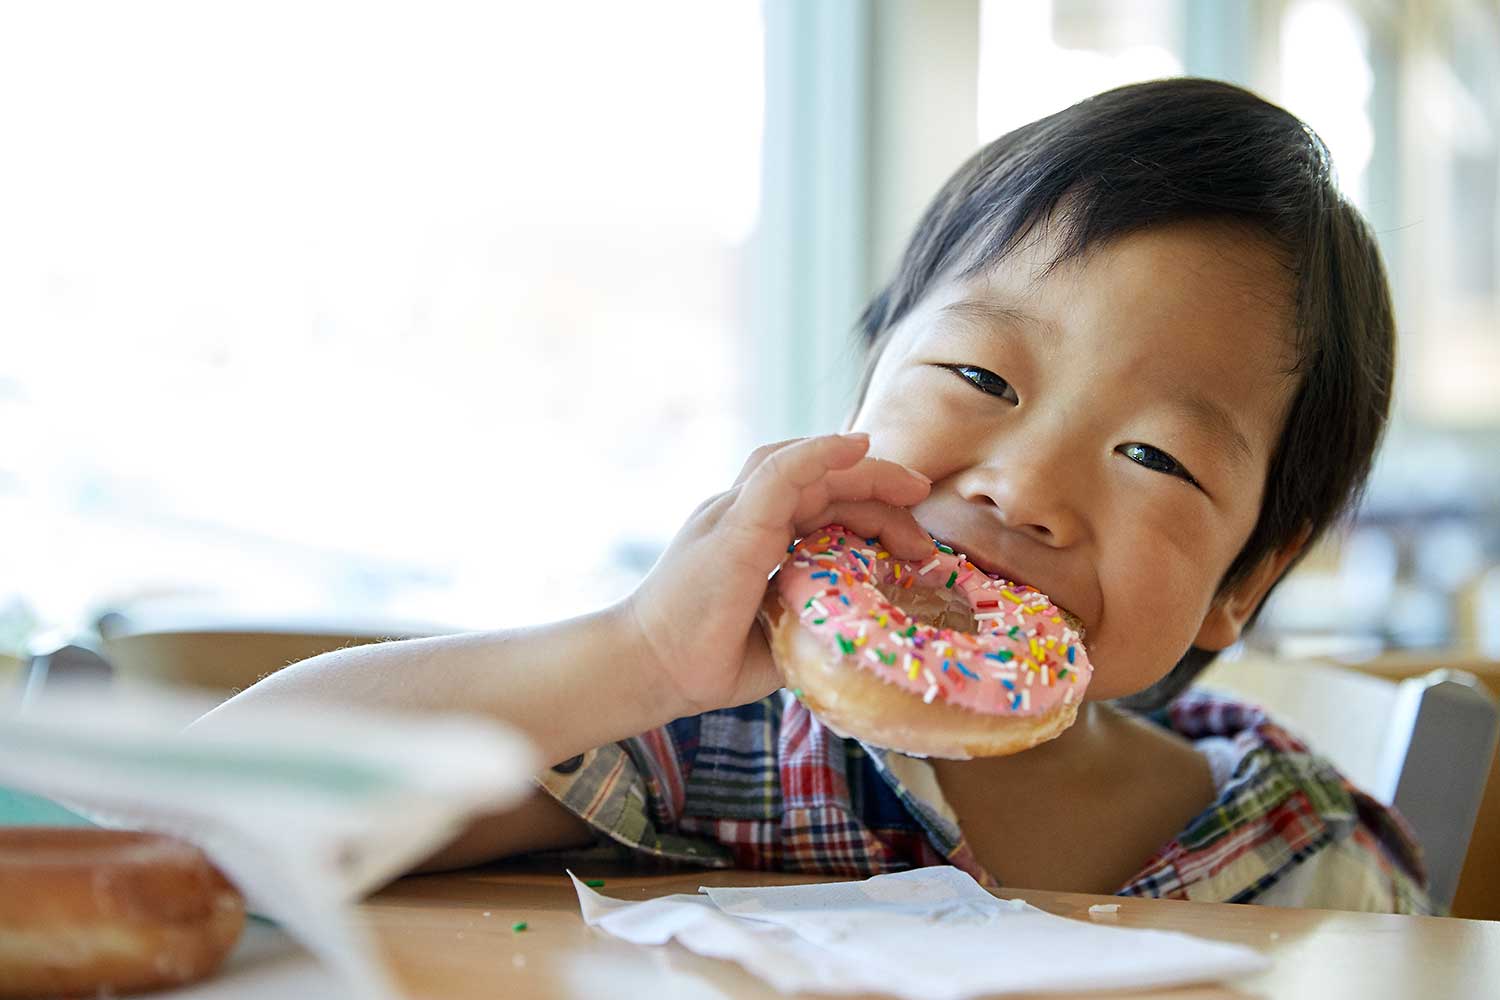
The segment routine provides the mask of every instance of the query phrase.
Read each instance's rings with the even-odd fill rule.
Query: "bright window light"
[[[624,592],[694,504],[730,481],[748,444],[742,310],[745,246],[758,220],[763,58],[759,4],[686,0],[633,4],[95,2],[6,5],[0,24],[0,128],[8,148],[0,197],[0,565],[0,604],[24,598],[45,622],[74,626],[106,607],[153,603],[490,626],[546,619],[597,605]]]
[[[1157,4],[1103,5],[1089,11],[1089,17],[1125,22],[1140,14],[1144,23],[1120,26],[1135,29],[1121,34],[1143,35],[1150,39],[1097,49],[1064,47],[1054,36],[1055,6],[1052,0],[1028,0],[1025,4],[1000,0],[981,0],[980,15],[979,93],[977,112],[978,141],[983,144],[1024,124],[1056,112],[1097,93],[1133,82],[1182,75],[1183,65],[1167,36],[1176,26],[1167,24],[1168,10]]]
[[[1367,109],[1373,86],[1373,74],[1368,57],[1368,40],[1365,26],[1346,4],[1322,0],[1300,0],[1287,11],[1281,23],[1280,94],[1288,109],[1312,126],[1330,149],[1343,193],[1363,208],[1367,199],[1365,176],[1374,148],[1374,129]]]

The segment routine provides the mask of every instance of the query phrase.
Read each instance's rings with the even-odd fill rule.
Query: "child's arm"
[[[587,616],[539,627],[467,633],[354,646],[314,656],[270,675],[195,722],[204,727],[244,706],[257,707],[310,700],[402,711],[460,711],[499,718],[528,734],[549,766],[586,750],[658,726],[692,710],[658,680],[622,604]]]
[[[864,457],[869,440],[861,435],[837,435],[768,445],[751,456],[734,487],[697,508],[638,590],[617,605],[579,618],[537,627],[388,642],[337,650],[284,668],[220,706],[195,724],[206,725],[242,706],[320,700],[387,709],[477,712],[505,721],[529,735],[549,766],[606,743],[640,734],[683,716],[753,701],[773,692],[781,683],[755,618],[767,581],[794,537],[836,519],[864,536],[878,536],[898,558],[923,557],[933,545],[905,508],[925,497],[928,480],[894,463]],[[467,863],[556,846],[581,838],[583,827],[549,800],[534,798],[508,816],[480,821],[440,858]]]

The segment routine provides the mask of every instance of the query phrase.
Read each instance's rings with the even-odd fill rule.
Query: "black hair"
[[[970,277],[1005,259],[1039,224],[1062,227],[1053,267],[1125,235],[1158,224],[1197,219],[1228,219],[1267,239],[1291,280],[1296,390],[1267,471],[1261,511],[1250,536],[1221,579],[1219,594],[1244,581],[1267,556],[1302,541],[1301,555],[1357,501],[1388,418],[1394,369],[1395,323],[1389,287],[1373,232],[1337,189],[1330,153],[1318,136],[1295,116],[1242,88],[1210,79],[1178,78],[1120,87],[1019,128],[982,147],[950,178],[926,209],[891,281],[868,304],[858,326],[868,357],[861,397],[890,331],[942,277]],[[1217,655],[1195,646],[1156,685],[1117,702],[1138,711],[1162,707],[1183,690]]]

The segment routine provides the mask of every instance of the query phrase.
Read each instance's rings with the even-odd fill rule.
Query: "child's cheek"
[[[850,429],[871,434],[871,455],[902,462],[937,480],[958,470],[970,456],[977,429],[974,413],[963,410],[961,399],[946,382],[957,380],[937,368],[894,373],[881,383],[873,385]]]

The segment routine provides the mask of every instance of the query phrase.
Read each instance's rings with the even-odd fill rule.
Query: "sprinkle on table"
[[[587,879],[584,884],[588,887],[593,888],[600,888],[605,886],[605,879]]]
[[[799,687],[792,688],[792,695],[800,700],[803,696],[803,689]]]
[[[512,928],[513,932],[522,932],[527,930],[528,926],[527,921],[517,921],[513,923]]]

